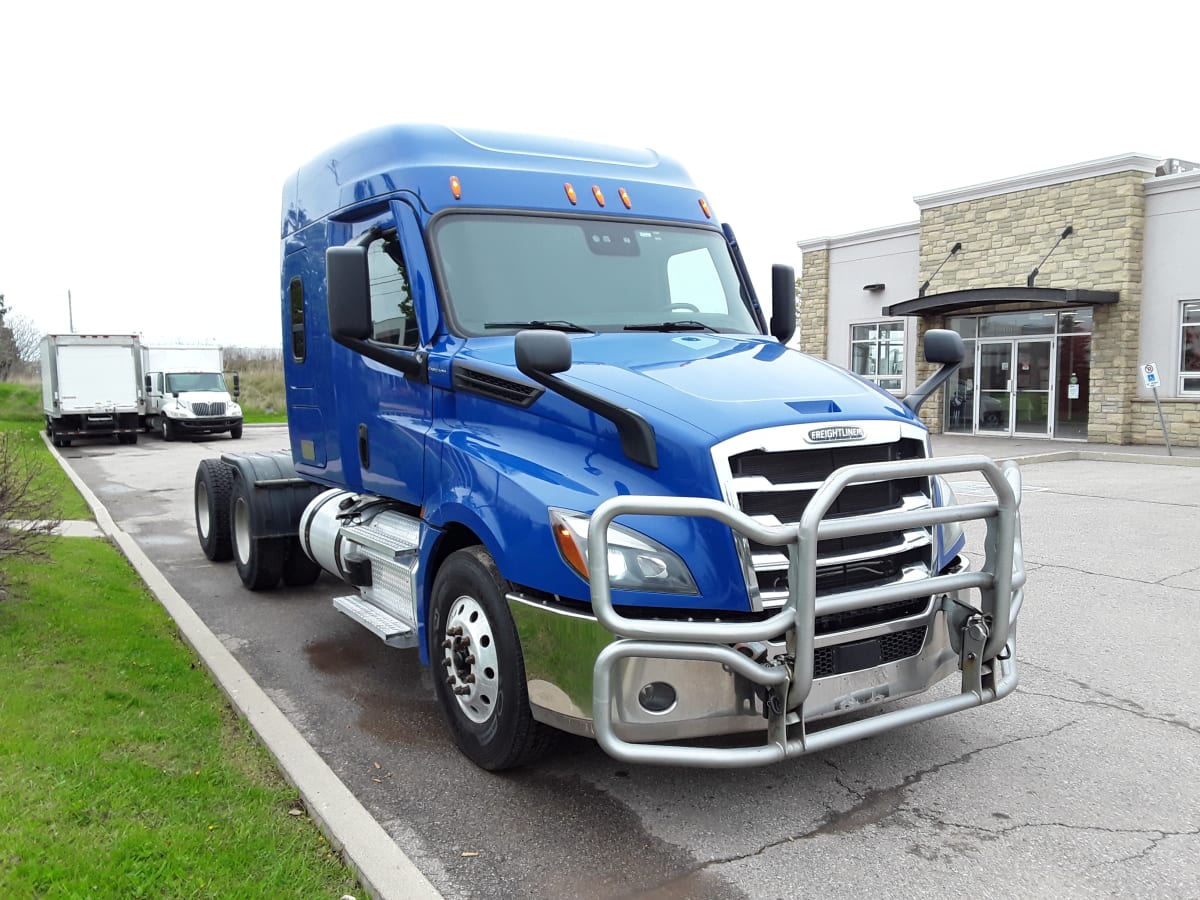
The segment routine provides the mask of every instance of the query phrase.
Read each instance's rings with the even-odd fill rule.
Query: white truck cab
[[[232,396],[224,376],[222,350],[217,346],[143,345],[141,349],[144,392],[142,426],[146,431],[156,431],[164,440],[171,441],[182,435],[228,433],[235,439],[241,438],[243,427],[242,409],[236,401],[239,394],[239,378],[234,373]]]

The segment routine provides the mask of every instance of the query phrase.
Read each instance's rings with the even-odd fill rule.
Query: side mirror
[[[903,404],[915,413],[919,411],[921,406],[951,375],[960,365],[964,357],[964,346],[961,336],[953,330],[933,329],[926,332],[924,340],[924,350],[926,361],[941,364],[941,368],[920,385],[913,393],[904,398]]]
[[[146,393],[150,393],[152,388],[151,387],[151,375],[144,375],[144,389]]]
[[[793,267],[777,264],[772,266],[772,315],[769,332],[781,343],[786,343],[793,336],[796,326],[795,291],[795,275]]]
[[[519,331],[515,337],[514,348],[518,370],[534,379],[534,373],[557,374],[568,370],[572,364],[572,350],[569,338],[563,332],[544,330]]]
[[[327,282],[328,286],[327,303],[331,335],[340,343],[367,340],[372,334],[370,303],[369,278],[366,247],[355,244],[329,248],[326,253]]]
[[[239,374],[235,372],[233,375],[233,392],[232,394],[235,399],[240,396],[240,378]]]

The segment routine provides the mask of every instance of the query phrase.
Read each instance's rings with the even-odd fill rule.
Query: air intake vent
[[[520,407],[528,407],[540,397],[544,390],[539,387],[507,379],[467,367],[461,364],[455,364],[453,371],[453,383],[456,390],[485,397]]]

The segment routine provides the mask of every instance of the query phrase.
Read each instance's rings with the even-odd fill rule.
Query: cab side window
[[[398,241],[393,233],[370,243],[367,253],[371,301],[372,337],[376,341],[405,347],[417,347],[419,338],[407,273]]]

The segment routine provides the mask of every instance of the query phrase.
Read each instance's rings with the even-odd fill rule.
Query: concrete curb
[[[220,688],[275,758],[284,777],[299,791],[309,813],[335,849],[339,850],[370,896],[382,900],[441,900],[441,895],[343,783],[171,585],[131,537],[118,527],[98,497],[78,478],[43,433],[43,441],[93,511],[101,531],[114,541],[177,625],[185,642],[196,652]]]
[[[1043,453],[1007,456],[1002,454],[993,457],[998,460],[1011,460],[1022,466],[1046,463],[1078,460],[1149,464],[1154,465],[1196,467],[1200,466],[1200,457],[1184,456],[1167,456],[1131,453],[1084,450],[1069,450]]]

